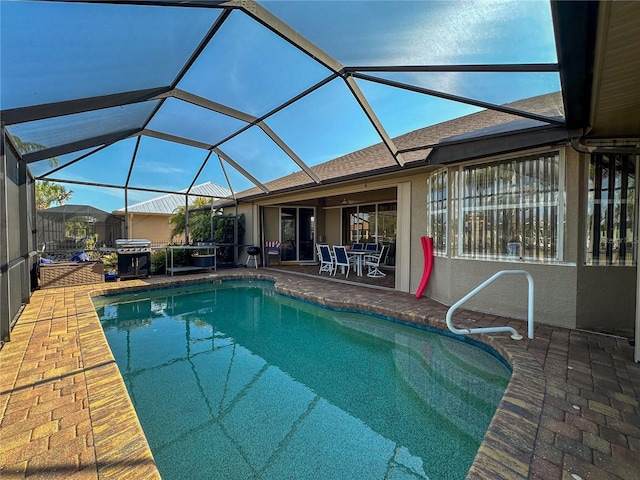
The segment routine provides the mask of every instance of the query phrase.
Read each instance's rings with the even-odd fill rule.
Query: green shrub
[[[234,229],[236,216],[213,216],[212,221],[213,241],[219,244],[224,244],[233,245],[235,241]],[[218,263],[232,263],[234,260],[234,248],[224,246],[219,248],[218,253]],[[245,215],[242,214],[237,217],[238,233],[238,244],[243,244],[245,229]]]
[[[153,250],[151,254],[151,274],[160,274],[165,273],[165,264],[167,252],[164,250]]]
[[[118,257],[116,253],[109,253],[101,256],[101,260],[104,265],[104,268],[107,273],[117,273],[118,267]]]
[[[165,267],[168,266],[171,260],[171,250],[160,249],[156,250],[153,250],[151,254],[151,274],[161,274],[166,273]],[[182,249],[173,249],[173,262],[175,267],[181,266],[185,266],[188,258],[186,251]]]

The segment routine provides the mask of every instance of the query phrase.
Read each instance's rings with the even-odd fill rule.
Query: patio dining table
[[[373,252],[362,249],[363,250],[357,250],[351,249],[353,250],[347,250],[347,255],[355,259],[356,275],[358,276],[362,276],[362,269],[363,259],[365,255],[373,253]]]

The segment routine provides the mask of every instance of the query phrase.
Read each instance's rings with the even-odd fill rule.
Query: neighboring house
[[[169,243],[171,239],[171,227],[168,220],[176,213],[178,207],[185,207],[185,194],[167,194],[128,207],[117,210],[111,213],[117,217],[126,218],[125,229],[122,233],[122,238],[142,238],[151,240],[153,245],[159,246]],[[207,182],[193,187],[190,191],[189,198],[189,204],[199,197],[210,197],[212,202],[230,196],[232,192],[227,188],[211,182]]]
[[[415,294],[423,274],[423,255],[420,236],[433,236],[436,250],[435,265],[425,294],[450,306],[496,272],[505,269],[525,269],[535,280],[535,321],[573,328],[633,329],[635,309],[635,176],[637,159],[632,150],[587,148],[576,143],[576,132],[533,120],[517,119],[508,114],[487,110],[412,132],[393,140],[405,152],[405,165],[400,167],[382,143],[313,167],[323,184],[313,185],[302,171],[267,183],[269,195],[254,189],[237,194],[254,242],[280,240],[283,246],[283,259],[292,263],[314,260],[316,241],[347,245],[354,241],[353,232],[368,221],[368,229],[354,239],[374,239],[394,250],[396,290]],[[525,276],[499,281],[465,305],[473,309],[524,319],[527,315],[527,284]],[[510,106],[551,118],[563,115],[563,97],[557,92],[514,103]],[[608,195],[620,200],[607,203]]]

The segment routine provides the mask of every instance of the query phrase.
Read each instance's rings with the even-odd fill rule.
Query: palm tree
[[[53,204],[63,205],[70,199],[74,192],[71,190],[67,190],[64,186],[47,181],[38,181],[36,183],[36,210],[42,210],[47,209]],[[16,135],[11,135],[11,139],[21,155],[44,150],[48,147],[35,142],[26,142]],[[55,156],[48,159],[51,167],[55,167],[59,165],[59,159]]]
[[[189,213],[189,230],[191,238],[200,239],[207,239],[211,238],[211,214],[210,210],[204,208],[210,203],[210,199],[203,197],[198,197],[189,205],[190,209],[198,209],[198,211]],[[168,220],[171,227],[171,234],[172,238],[185,233],[186,227],[186,223],[185,206],[181,206],[176,209],[174,215]]]
[[[15,146],[18,150],[21,156],[30,153],[41,151],[47,149],[47,146],[34,142],[28,142],[24,141],[19,137],[15,135],[10,135],[11,138]],[[52,167],[56,167],[59,163],[59,159],[56,157],[51,157],[49,161]]]

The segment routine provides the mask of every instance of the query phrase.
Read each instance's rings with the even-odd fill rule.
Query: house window
[[[635,162],[631,155],[617,154],[593,154],[590,161],[589,172],[589,186],[587,212],[586,265],[636,265],[634,236],[635,226]]]
[[[377,243],[381,245],[387,245],[389,249],[385,261],[385,265],[395,265],[397,226],[397,202],[368,204],[342,208],[342,215],[343,241],[347,246],[356,242],[365,243]]]
[[[548,262],[562,259],[564,212],[564,175],[559,152],[506,160],[489,164],[464,166],[455,170],[452,185],[452,218],[457,218],[453,240],[454,252],[458,257],[487,258],[501,260],[518,259]]]
[[[433,239],[434,254],[440,256],[446,256],[447,252],[447,206],[448,198],[447,194],[448,188],[448,179],[447,170],[445,169],[434,174],[427,179],[427,206],[428,216],[427,235]]]

